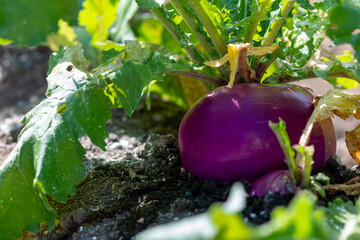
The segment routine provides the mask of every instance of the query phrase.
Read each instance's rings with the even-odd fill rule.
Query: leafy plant
[[[137,9],[133,0],[110,1],[84,1],[80,13],[81,1],[54,1],[50,3],[39,0],[32,2],[0,0],[0,32],[1,42],[32,46],[42,43],[52,44],[56,49],[61,41],[71,46],[60,47],[51,56],[49,62],[47,98],[24,117],[25,127],[20,134],[17,146],[0,169],[0,239],[10,239],[20,237],[23,227],[33,232],[38,231],[42,222],[47,222],[50,229],[54,226],[56,214],[47,201],[47,196],[63,202],[74,193],[77,182],[86,176],[82,161],[85,152],[78,139],[84,134],[88,135],[93,143],[104,150],[107,134],[105,123],[111,117],[111,108],[122,108],[131,116],[142,97],[152,88],[162,95],[185,107],[192,105],[196,100],[191,95],[198,96],[209,89],[228,84],[229,88],[235,84],[247,82],[258,83],[283,83],[317,76],[327,80],[337,87],[356,87],[360,81],[359,62],[360,58],[359,35],[355,30],[359,27],[356,20],[360,14],[360,5],[358,1],[342,0],[328,0],[310,5],[308,1],[282,0],[200,0],[136,0],[138,6],[149,11],[136,15]],[[354,55],[347,53],[341,57],[328,53],[322,58],[318,53],[324,34],[332,39],[335,45],[347,43],[354,47]],[[351,108],[343,107],[351,111],[341,115],[346,118],[350,112],[359,118],[359,97],[335,93],[319,104],[326,105],[340,96],[343,102],[350,99]],[[353,156],[359,157],[359,127],[348,135],[347,141]],[[329,109],[325,115],[314,113],[312,118],[299,145],[304,148],[307,144],[307,138],[314,122],[334,112],[339,113],[333,109]],[[150,31],[141,30],[150,26],[157,32],[152,37]],[[321,224],[317,219],[323,217],[314,213],[315,222]],[[300,152],[296,159],[302,159],[304,151]],[[71,31],[73,37],[62,38]],[[79,25],[73,24],[78,14]],[[240,220],[235,221],[238,226],[244,226]],[[224,214],[214,208],[214,214]],[[287,225],[295,220],[288,219]],[[59,22],[60,18],[68,22]]]
[[[359,209],[360,203],[358,200],[355,205],[351,202],[345,202],[341,199],[336,199],[328,204],[328,208],[322,207],[316,207],[316,196],[307,191],[300,192],[293,198],[288,207],[281,206],[274,209],[268,222],[259,226],[254,226],[245,221],[241,213],[245,206],[246,194],[241,184],[235,183],[232,188],[227,201],[222,204],[213,204],[206,213],[200,214],[196,216],[185,218],[177,222],[157,226],[144,231],[138,234],[135,238],[140,240],[144,239],[148,240],[155,239],[159,240],[164,239],[170,240],[181,239],[248,239],[321,239],[325,240],[332,239],[357,239],[359,236]]]

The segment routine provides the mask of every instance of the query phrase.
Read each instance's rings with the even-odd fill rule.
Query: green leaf
[[[122,51],[118,51],[113,48],[107,51],[103,52],[100,67],[103,66],[107,66],[111,64],[118,64],[118,62],[121,62],[121,57]]]
[[[307,70],[312,71],[315,75],[324,79],[331,83],[336,88],[353,88],[358,86],[360,82],[360,67],[359,63],[352,55],[349,51],[345,51],[343,55],[334,56],[329,53],[329,58],[323,57],[321,58],[317,57],[313,57],[310,64],[307,64],[312,67]]]
[[[112,83],[105,90],[106,94],[111,100],[113,107],[123,107],[129,116],[133,113],[145,91],[153,79],[163,80],[164,71],[177,71],[192,70],[192,67],[186,64],[180,60],[176,61],[174,60],[175,56],[168,54],[164,55],[152,50],[148,46],[142,47],[138,41],[126,41],[123,53],[123,59],[121,59],[119,53],[113,51],[105,53],[110,55],[99,68],[95,69],[95,76],[99,75],[100,78]]]
[[[279,123],[274,123],[270,121],[269,126],[275,134],[277,138],[285,156],[285,162],[287,163],[288,167],[292,174],[293,179],[295,180],[295,184],[297,184],[298,179],[299,181],[299,176],[297,176],[297,169],[298,167],[295,160],[295,152],[291,144],[290,139],[286,131],[286,124],[280,117],[279,119]]]
[[[309,0],[297,0],[296,2],[303,8],[307,10],[313,10],[314,8],[309,2]]]
[[[336,0],[325,0],[321,2],[315,2],[313,3],[316,8],[325,12],[329,12],[330,10],[334,8],[338,5],[338,1]]]
[[[333,40],[336,45],[348,43],[351,44],[355,51],[355,56],[358,61],[360,61],[360,33],[354,33],[355,29],[360,29],[360,5],[359,1],[344,1],[339,3],[339,5],[330,11],[329,16],[329,20],[331,24],[331,28],[326,31],[327,36],[328,36]]]
[[[104,93],[95,82],[88,79],[87,74],[77,69],[72,62],[71,55],[76,62],[84,56],[75,56],[80,53],[77,47],[63,49],[63,58],[58,58],[59,62],[48,77],[49,88],[47,94],[48,98],[43,101],[36,107],[24,116],[23,122],[25,126],[19,136],[17,145],[0,169],[0,188],[2,193],[0,197],[1,208],[0,213],[0,233],[7,237],[0,239],[10,239],[21,234],[23,227],[36,232],[41,222],[47,222],[50,230],[54,225],[56,212],[48,205],[46,195],[50,195],[56,200],[62,202],[66,201],[69,195],[75,194],[75,185],[86,176],[85,167],[82,162],[85,151],[78,139],[85,134],[89,136],[92,142],[100,148],[105,149],[105,139],[108,135],[106,128],[106,122],[111,116],[109,100]],[[68,61],[61,62],[64,58]]]
[[[32,153],[33,143],[28,141],[20,146],[17,146],[0,168],[0,189],[1,193],[0,200],[0,239],[12,239],[15,237],[19,238],[21,235],[24,228],[25,228],[32,232],[38,232],[40,229],[40,224],[43,222],[47,222],[50,230],[55,226],[56,213],[50,206],[44,194],[40,194],[38,190],[33,187],[33,180],[36,174],[34,166],[32,155],[27,153]],[[15,161],[16,157],[21,157],[21,161]]]
[[[119,1],[104,0],[98,1],[91,0],[87,0],[83,2],[83,9],[79,13],[79,25],[84,26],[88,32],[92,35],[92,43],[95,47],[97,42],[104,42],[108,38],[109,34],[109,28],[112,26],[116,19],[116,8],[119,2]]]
[[[129,21],[134,15],[137,11],[138,10],[138,6],[134,0],[121,0],[118,5],[116,12],[116,20],[114,25],[110,30],[110,35],[114,42],[123,42],[125,38],[126,39],[132,39],[134,38],[132,30],[130,27],[128,23]]]
[[[166,0],[136,0],[136,2],[139,6],[140,7],[144,9],[153,9],[161,7],[161,5],[163,5],[165,1]]]
[[[182,90],[182,86],[179,80],[174,76],[165,76],[163,81],[157,81],[156,83],[151,86],[151,92],[154,92],[159,94],[162,98],[167,99],[172,102],[186,109],[190,108],[184,96],[184,94]]]
[[[34,46],[46,41],[47,34],[52,33],[56,33],[58,29],[58,22],[60,18],[72,24],[75,22],[80,6],[79,1],[75,0],[52,0],[54,1],[38,0],[27,1],[21,0],[0,0],[0,37],[12,40],[15,45],[23,45]]]
[[[215,24],[220,30],[227,44],[232,43],[246,42],[247,35],[248,35],[252,24],[256,16],[259,11],[259,1],[255,0],[217,0],[213,0],[212,3],[217,7],[217,11],[222,12],[216,16],[216,11],[212,10],[213,20],[216,24]],[[266,13],[263,13],[264,17],[266,18]]]
[[[340,88],[350,89],[358,87],[360,85],[359,82],[356,81],[348,78],[338,77],[334,78],[330,78],[332,79],[328,81],[334,84],[337,88],[341,87]]]
[[[180,221],[157,226],[139,233],[135,238],[139,240],[192,240],[229,239],[234,239],[232,238],[217,238],[216,235],[220,233],[217,228],[217,221],[222,221],[221,217],[228,214],[238,219],[238,214],[245,206],[246,193],[241,183],[235,183],[230,191],[228,200],[221,205],[215,203],[208,212],[180,220]],[[230,229],[225,219],[224,224],[220,225],[221,233]],[[239,231],[240,236],[248,236],[240,231],[248,227],[244,224],[244,228],[239,229],[233,228],[229,230]],[[232,226],[236,227],[239,225],[233,224]],[[229,236],[229,234],[225,234],[222,236]],[[245,238],[235,238],[238,239],[247,239]],[[240,222],[244,222],[241,218]],[[223,225],[225,229],[221,229]]]
[[[101,53],[99,50],[98,45],[94,47],[91,42],[92,40],[92,36],[86,31],[85,27],[81,26],[74,26],[73,28],[76,34],[76,40],[81,43],[81,45],[84,50],[84,55],[90,62],[91,66],[97,66],[99,63],[100,58],[101,60]],[[108,49],[103,49],[106,50]]]
[[[313,55],[316,51],[320,45],[323,39],[322,33],[326,30],[327,25],[324,19],[315,11],[308,11],[301,15],[295,16],[293,17],[294,24],[291,29],[285,28],[283,29],[284,35],[282,39],[280,39],[279,44],[281,49],[279,52],[281,53],[279,57],[282,59],[290,58],[288,61],[296,67],[301,67],[305,65]]]
[[[51,53],[49,60],[49,68],[47,74],[49,75],[52,71],[54,67],[58,64],[66,62],[70,63],[78,69],[82,71],[87,72],[89,67],[89,61],[85,58],[83,54],[84,50],[81,48],[80,44],[78,44],[73,47],[67,47],[59,46],[59,51]],[[52,88],[51,86],[50,89]]]
[[[136,37],[139,41],[149,43],[155,44],[162,47],[167,49],[167,51],[176,54],[183,54],[184,52],[180,47],[179,43],[172,37],[170,33],[166,30],[161,22],[157,20],[146,15],[141,15],[134,19],[133,18],[133,22],[136,21],[136,23],[132,25]]]
[[[135,239],[158,239],[156,240],[167,239],[171,240],[178,239],[214,239],[218,240],[223,239],[266,239],[270,240],[287,239],[317,239],[332,240],[339,239],[339,230],[327,223],[329,218],[323,208],[316,208],[316,196],[307,191],[299,192],[290,203],[288,207],[280,206],[273,210],[270,221],[259,226],[254,226],[245,222],[239,212],[244,208],[245,198],[245,191],[235,183],[232,189],[228,200],[223,204],[213,204],[207,212],[193,217],[185,218],[177,222],[161,225],[145,230],[137,235]],[[328,215],[336,219],[338,211],[334,210],[332,216]]]
[[[279,207],[273,210],[271,214],[271,221],[257,228],[258,239],[331,239],[338,239],[333,234],[332,236],[333,230],[325,226],[325,215],[323,211],[315,208],[316,199],[314,195],[309,192],[306,191],[298,193],[290,203],[288,208],[283,207]]]
[[[148,67],[141,63],[136,63],[132,61],[127,61],[121,68],[104,76],[110,79],[114,84],[109,86],[106,90],[106,93],[111,100],[114,107],[121,107],[125,109],[126,112],[130,117],[133,112],[137,106],[143,94],[146,87],[148,86],[152,79],[152,75]]]
[[[342,199],[338,198],[333,201],[329,203],[327,208],[323,208],[326,214],[327,219],[326,223],[333,229],[340,233],[340,239],[350,239],[352,240],[359,239],[360,235],[360,201],[358,200],[355,206],[351,201],[344,202]]]

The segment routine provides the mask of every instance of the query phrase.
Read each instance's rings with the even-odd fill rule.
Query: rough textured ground
[[[89,175],[78,184],[76,193],[66,204],[60,204],[49,199],[52,205],[58,212],[58,220],[55,230],[48,232],[45,225],[42,232],[36,235],[25,234],[23,238],[44,239],[131,239],[138,232],[150,226],[171,221],[206,211],[211,203],[226,200],[230,184],[216,182],[209,180],[200,180],[182,169],[178,151],[177,132],[184,110],[174,105],[162,101],[155,97],[152,101],[152,111],[147,111],[144,103],[140,105],[131,119],[120,109],[113,112],[114,118],[107,124],[110,135],[107,141],[107,151],[105,152],[94,146],[86,136],[80,139],[87,151],[84,161]],[[0,163],[4,160],[16,143],[17,136],[22,127],[20,121],[24,113],[43,98],[46,87],[45,76],[49,51],[43,48],[31,50],[8,48],[0,48]],[[287,205],[293,194],[282,195],[270,193],[263,197],[252,196],[247,198],[247,206],[242,216],[248,221],[257,224],[268,221],[271,210],[278,205]],[[324,170],[331,178],[333,183],[343,183],[357,174],[332,161]],[[340,193],[320,200],[318,204],[322,205],[339,195],[342,199],[356,200]],[[244,183],[248,191],[250,184]],[[349,127],[343,124],[339,127]]]

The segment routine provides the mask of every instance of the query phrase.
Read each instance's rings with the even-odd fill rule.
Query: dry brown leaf
[[[343,92],[339,90],[335,89],[336,90],[331,90],[319,101],[318,105],[315,110],[316,110],[315,117],[317,121],[319,121],[333,116],[333,113],[342,118],[343,119],[347,119],[350,115],[354,115],[358,119],[360,119],[360,95]]]
[[[356,162],[356,163],[360,165],[360,123],[354,130],[349,132],[345,132],[345,138],[346,144],[350,154],[352,157]]]
[[[243,75],[248,82],[252,82],[252,79],[255,78],[255,73],[249,66],[247,56],[250,55],[255,55],[260,56],[264,55],[269,52],[276,50],[278,46],[277,45],[261,47],[254,47],[250,45],[252,44],[246,43],[241,43],[237,44],[228,44],[227,47],[228,53],[221,58],[216,60],[204,62],[204,64],[213,67],[219,67],[229,61],[230,65],[230,80],[227,87],[231,88],[236,82],[237,74]]]
[[[351,115],[360,120],[360,95],[345,92],[335,89],[327,92],[319,101],[313,113],[308,122],[300,139],[299,144],[301,146],[306,146],[308,143],[312,128],[314,123],[334,116],[334,114],[340,117],[345,120]],[[352,131],[346,133],[346,142],[349,152],[356,162],[360,165],[360,124],[357,128]]]
[[[206,94],[208,90],[205,87],[203,83],[195,79],[183,76],[178,76],[182,89],[185,99],[188,105],[191,106],[197,102],[202,96]]]

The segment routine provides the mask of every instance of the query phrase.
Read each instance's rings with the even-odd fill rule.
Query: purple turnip
[[[179,129],[179,146],[183,167],[200,178],[209,178],[221,181],[231,181],[246,180],[251,182],[274,170],[287,168],[282,150],[275,135],[269,127],[269,121],[278,122],[279,116],[286,122],[291,144],[297,144],[301,134],[314,108],[314,95],[307,89],[294,85],[266,85],[254,83],[235,84],[232,88],[220,87],[208,93],[195,104],[185,115]],[[309,144],[313,144],[315,148],[314,162],[313,169],[317,169],[325,164],[335,152],[336,146],[336,137],[331,119],[327,119],[315,125]]]
[[[281,194],[289,193],[289,192],[293,193],[296,192],[296,187],[291,175],[291,171],[284,169],[280,169],[282,170],[276,170],[266,174],[255,181],[252,185],[251,194],[254,195],[262,196],[269,192],[274,192],[272,193],[278,192]]]

